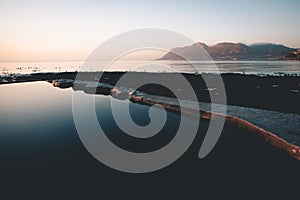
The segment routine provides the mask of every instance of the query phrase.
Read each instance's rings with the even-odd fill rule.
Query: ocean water
[[[300,61],[213,61],[192,61],[188,62],[184,61],[162,61],[156,60],[154,61],[118,61],[107,64],[107,62],[98,61],[80,62],[28,62],[0,62],[0,75],[4,76],[12,73],[19,74],[26,74],[46,72],[57,72],[86,71],[134,71],[157,72],[171,72],[200,73],[231,73],[254,74],[263,74],[280,75],[281,73],[290,74],[300,74]],[[167,66],[163,68],[160,66]]]

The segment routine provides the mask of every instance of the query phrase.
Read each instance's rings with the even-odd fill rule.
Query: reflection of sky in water
[[[9,167],[26,167],[54,166],[59,167],[63,165],[70,166],[73,164],[77,166],[87,162],[91,163],[91,157],[83,146],[79,138],[74,125],[72,113],[72,89],[59,89],[46,82],[34,82],[30,83],[22,83],[16,84],[0,85],[1,98],[0,99],[1,110],[0,115],[0,156],[2,168]],[[145,140],[135,139],[126,136],[116,125],[111,115],[111,110],[109,106],[112,100],[125,106],[126,101],[115,100],[108,96],[96,95],[96,108],[98,120],[112,142],[124,149],[131,151],[142,152],[146,152],[160,148],[171,141],[177,129],[176,125],[179,119],[177,115],[167,112],[167,124],[162,131],[153,137]],[[258,118],[255,122],[262,126],[271,126],[272,129],[277,129],[281,126],[288,131],[291,127],[285,124],[286,116],[290,117],[282,113],[270,111],[262,111],[257,109],[245,108],[230,106],[228,110],[229,114],[237,115],[243,118]],[[134,121],[141,126],[147,125],[149,122],[148,112],[150,107],[137,104],[130,103],[130,110]],[[278,116],[280,120],[281,124],[265,122],[266,117],[274,118],[274,116]],[[298,141],[299,137],[295,134],[281,135],[281,136],[292,141]],[[207,121],[201,120],[200,129],[200,133],[204,132],[207,125]],[[297,120],[300,116],[296,115],[293,119]],[[297,132],[297,122],[293,122],[295,125]],[[262,119],[261,116],[267,116]],[[166,101],[168,99],[160,99]]]
[[[0,138],[0,158],[4,161],[2,166],[20,165],[24,166],[39,165],[47,165],[47,162],[51,162],[51,159],[64,150],[70,148],[70,141],[75,141],[76,137],[72,119],[71,106],[71,94],[72,89],[62,90],[54,90],[52,85],[45,82],[37,82],[33,83],[27,83],[4,85],[0,86],[1,95],[0,104],[1,108],[0,119],[0,127],[1,131]],[[48,159],[44,158],[48,154]]]
[[[0,85],[1,98],[0,99],[1,110],[0,117],[0,159],[6,161],[8,166],[15,162],[16,165],[30,165],[34,164],[41,165],[51,162],[51,157],[60,157],[67,162],[69,156],[72,157],[87,153],[80,141],[73,121],[72,110],[72,93],[74,92],[71,88],[65,89],[56,88],[46,82],[33,82],[27,83]],[[126,149],[140,151],[144,151],[153,150],[165,145],[172,139],[174,133],[176,133],[179,118],[176,114],[169,113],[166,125],[163,130],[151,139],[145,140],[144,142],[123,136],[124,134],[116,125],[111,115],[110,105],[111,101],[126,105],[127,102],[113,99],[109,96],[96,95],[96,111],[98,118],[100,124],[112,141],[117,144]],[[134,121],[143,126],[149,124],[149,118],[148,114],[149,107],[137,104],[130,103],[130,110]],[[158,114],[163,111],[158,110]]]

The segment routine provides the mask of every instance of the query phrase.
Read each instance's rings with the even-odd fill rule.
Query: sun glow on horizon
[[[135,0],[129,0],[125,1],[113,0],[109,2],[103,1],[71,1],[67,0],[61,1],[42,1],[0,0],[0,61],[47,61],[70,60],[84,60],[99,45],[106,40],[120,33],[136,29],[149,27],[167,29],[184,34],[196,41],[200,41],[210,45],[223,41],[241,42],[247,44],[262,42],[280,43],[290,47],[299,48],[300,44],[299,36],[300,28],[299,20],[300,16],[300,1],[295,0],[279,1],[260,0],[248,1],[223,1],[217,0],[209,1],[205,0],[201,1],[190,0],[186,1],[159,1],[143,2]],[[130,59],[144,59],[145,55],[140,54]],[[148,59],[154,59],[154,55],[150,53]]]

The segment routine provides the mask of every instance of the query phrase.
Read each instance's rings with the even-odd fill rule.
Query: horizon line
[[[88,56],[84,59],[42,59],[35,59],[29,60],[25,59],[7,60],[0,60],[0,63],[4,63],[23,62],[85,62],[88,57]],[[185,45],[186,46],[180,46],[183,47],[190,46],[197,43],[202,43],[210,47],[223,43],[242,44],[247,45],[245,46],[260,45],[265,45],[269,44],[278,45],[282,45],[289,48],[296,49],[300,49],[300,47],[291,47],[286,45],[282,43],[267,42],[263,42],[247,43],[243,42],[225,41],[221,41],[214,44],[208,44],[204,42],[200,41],[195,41],[194,43]],[[143,60],[146,61],[157,60],[155,59],[128,59],[124,60],[121,61],[141,61]],[[108,61],[106,60],[89,60],[92,61]],[[176,47],[172,47],[169,51],[173,48],[178,48]]]

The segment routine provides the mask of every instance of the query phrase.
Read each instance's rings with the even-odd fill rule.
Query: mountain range
[[[240,43],[232,43],[228,42],[220,43],[212,46],[208,46],[204,43],[198,42],[189,46],[181,47],[177,47],[172,49],[162,57],[157,60],[183,60],[183,58],[187,60],[208,60],[211,58],[214,60],[288,60],[286,59],[300,60],[300,50],[282,45],[278,44],[266,43],[259,43],[251,45],[247,45]]]

